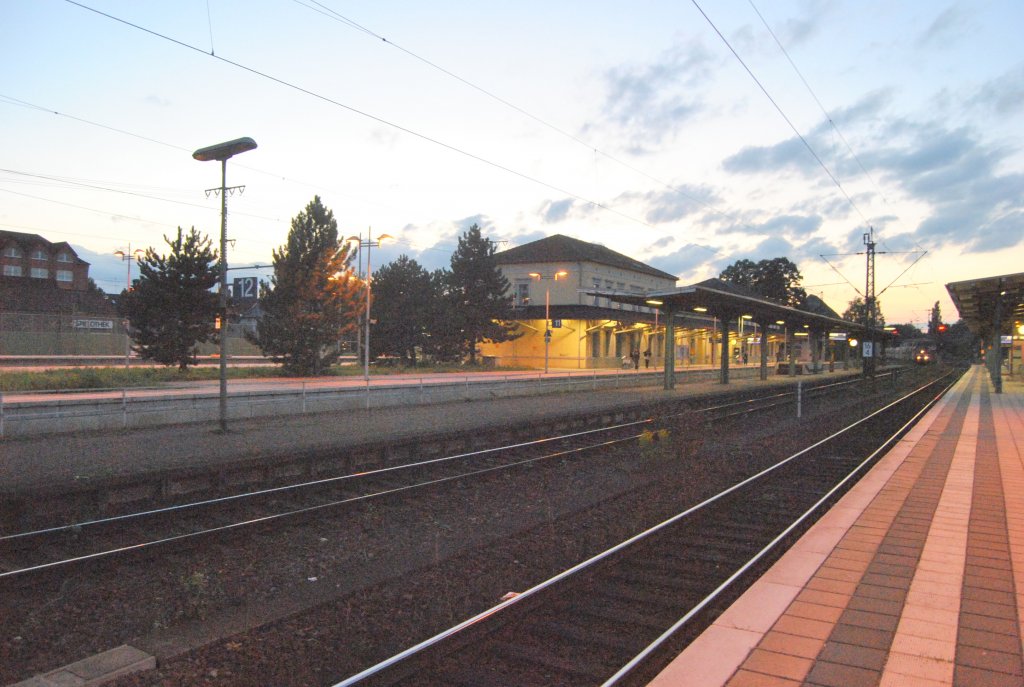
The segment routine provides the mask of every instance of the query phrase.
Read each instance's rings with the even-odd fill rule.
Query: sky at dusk
[[[127,268],[112,251],[152,246],[166,253],[162,237],[193,226],[218,240],[220,200],[203,192],[220,184],[220,164],[192,160],[194,149],[248,135],[260,146],[228,162],[228,184],[246,187],[229,198],[230,266],[270,263],[271,251],[285,242],[291,219],[317,194],[337,218],[341,236],[389,233],[399,240],[373,253],[375,267],[405,253],[430,269],[447,265],[460,233],[476,222],[501,250],[557,233],[601,244],[678,276],[680,286],[713,277],[736,260],[787,257],[800,267],[806,288],[840,311],[865,290],[864,234],[872,227],[877,244],[876,285],[886,322],[924,324],[936,300],[947,322],[957,318],[944,286],[951,281],[1024,271],[1024,4],[1018,0],[939,1],[763,0],[502,2],[347,2],[340,0],[182,0],[157,3],[122,0],[3,0],[0,4],[0,227],[69,242],[91,266],[90,275],[108,293],[123,289]]]

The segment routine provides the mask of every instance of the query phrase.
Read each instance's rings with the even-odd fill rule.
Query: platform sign
[[[864,341],[863,343],[862,356],[865,358],[873,358],[873,342],[869,341]]]
[[[843,341],[847,340],[847,332],[829,332],[829,341]]]
[[[258,277],[251,276],[249,277],[241,277],[233,279],[232,292],[233,298],[238,301],[252,301],[257,299],[259,294],[259,284]]]
[[[560,328],[562,327],[562,323],[560,319],[553,319],[551,324],[552,328]]]
[[[77,329],[100,330],[113,330],[113,320],[82,319],[73,319],[72,324],[73,328]]]

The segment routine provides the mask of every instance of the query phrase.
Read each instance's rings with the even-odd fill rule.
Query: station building
[[[631,352],[640,352],[639,367],[663,368],[666,350],[674,351],[673,367],[718,366],[724,351],[733,366],[758,365],[764,345],[767,357],[773,362],[792,361],[799,366],[837,361],[845,363],[849,357],[847,329],[837,314],[816,296],[809,297],[806,311],[815,315],[808,322],[833,322],[830,332],[790,318],[769,320],[745,311],[725,319],[716,314],[715,302],[673,311],[672,348],[666,348],[665,310],[656,295],[677,292],[675,276],[600,245],[558,234],[494,254],[499,269],[510,283],[519,338],[501,344],[481,344],[481,354],[494,365],[546,369],[590,369],[632,367]],[[714,278],[693,286],[703,293],[719,293],[741,299],[762,300],[738,287]],[[545,343],[545,333],[550,331],[550,340]]]

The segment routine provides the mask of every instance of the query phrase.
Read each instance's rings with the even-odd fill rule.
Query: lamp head
[[[193,158],[199,161],[211,161],[215,160],[220,161],[227,160],[235,155],[255,149],[257,146],[256,142],[250,137],[241,138],[209,146],[196,150],[193,154]]]

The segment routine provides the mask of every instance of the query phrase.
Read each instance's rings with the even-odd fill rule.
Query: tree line
[[[460,236],[448,268],[429,271],[405,254],[372,274],[371,360],[385,354],[399,359],[405,365],[415,365],[423,358],[438,362],[477,362],[478,348],[482,342],[502,342],[517,338],[509,284],[494,260],[496,245],[474,224]],[[325,373],[341,354],[340,340],[358,334],[366,309],[366,283],[352,268],[356,247],[340,238],[333,212],[317,196],[292,220],[286,243],[273,252],[273,276],[261,285],[258,300],[262,315],[246,337],[290,375],[317,375]],[[176,238],[164,237],[170,252],[163,256],[150,247],[139,262],[140,276],[119,300],[119,313],[127,320],[134,351],[144,358],[183,369],[195,363],[198,344],[218,341],[219,302],[216,292],[218,255],[210,240],[192,228],[187,234],[179,228]],[[808,299],[798,267],[785,257],[755,262],[742,258],[723,270],[719,278],[763,298],[800,309]],[[841,318],[866,325],[870,316],[864,300],[858,296],[849,303]],[[936,302],[929,321],[928,334],[935,337],[942,318]],[[910,323],[895,326],[903,338],[919,335],[920,331]],[[880,303],[876,301],[875,327],[886,325]],[[958,327],[955,338],[963,338]]]
[[[474,224],[460,236],[449,267],[430,272],[405,254],[374,273],[371,287],[371,358],[389,354],[413,366],[422,357],[441,362],[467,361],[475,365],[480,342],[503,342],[516,337],[509,284],[494,262],[495,244]],[[317,195],[292,221],[285,245],[273,251],[273,276],[261,285],[258,301],[262,313],[254,331],[245,336],[290,375],[322,375],[340,356],[339,341],[358,332],[366,309],[366,282],[352,269],[357,247],[339,238],[337,220]],[[192,228],[188,233],[179,228],[175,238],[164,237],[170,252],[162,255],[150,247],[139,261],[140,275],[118,300],[119,314],[126,319],[134,349],[142,358],[184,369],[196,363],[198,344],[217,342],[223,330],[217,292],[219,256],[210,239]]]

